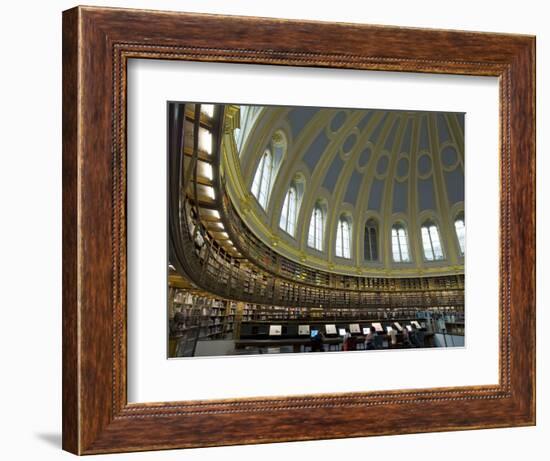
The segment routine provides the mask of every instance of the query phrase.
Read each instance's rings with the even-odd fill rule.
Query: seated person
[[[389,332],[390,342],[390,347],[392,348],[396,348],[397,346],[397,332],[396,330],[392,328]]]
[[[425,337],[427,329],[423,327],[419,329],[417,329],[417,341],[419,345],[418,347],[424,348],[425,347],[426,347]]]
[[[357,340],[355,336],[350,336],[350,338],[348,340],[349,345],[348,346],[349,349],[347,350],[356,350],[357,348]]]
[[[410,341],[414,348],[415,347],[420,348],[424,347],[424,332],[420,331],[415,324],[412,324],[412,331],[409,336],[410,336]]]
[[[357,345],[356,338],[349,333],[348,332],[344,338],[343,349],[345,351],[356,350]]]
[[[406,347],[411,347],[410,338],[409,332],[407,328],[403,328],[402,333],[403,346]]]
[[[368,350],[372,350],[376,349],[376,342],[377,334],[376,329],[372,326],[371,325],[369,332],[366,337],[366,349]]]
[[[311,341],[312,347],[312,352],[320,352],[324,351],[323,344],[323,340],[324,338],[322,332],[318,330],[316,335],[312,337]]]
[[[377,332],[375,339],[375,347],[376,349],[380,349],[384,348],[384,337],[382,334],[378,334]]]

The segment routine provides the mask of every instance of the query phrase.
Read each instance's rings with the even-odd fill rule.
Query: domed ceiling
[[[228,129],[223,140],[222,169],[230,196],[243,220],[259,238],[285,256],[310,266],[339,273],[384,276],[409,276],[464,273],[464,258],[454,221],[464,220],[464,114],[435,112],[244,106],[228,106],[226,113]],[[253,193],[255,177],[266,149],[271,153],[273,160],[272,178],[265,205]],[[284,231],[280,222],[286,195],[292,185],[298,194],[295,226],[291,232]],[[425,254],[422,225],[436,226],[442,253],[434,259]],[[309,237],[311,219],[315,206],[323,209],[323,233],[321,246],[316,249]],[[349,221],[351,233],[348,257],[341,257],[335,247],[340,219]],[[408,258],[396,261],[392,227],[400,227],[406,230]],[[365,237],[367,222],[376,229],[374,243]],[[365,246],[376,245],[373,255]]]

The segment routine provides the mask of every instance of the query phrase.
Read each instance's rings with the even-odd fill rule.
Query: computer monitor
[[[308,325],[299,325],[298,328],[298,334],[302,336],[305,336],[310,334],[310,326]]]
[[[421,328],[421,326],[419,322],[417,321],[412,321],[411,324],[414,324],[417,328]]]
[[[403,331],[403,327],[401,326],[399,322],[394,322],[394,324],[398,330],[398,331],[402,332],[400,331]]]
[[[346,334],[346,330],[345,328],[341,328],[337,331],[339,331],[339,335],[341,336],[345,336]]]
[[[393,331],[393,328],[391,326],[387,326],[386,329],[388,334]]]
[[[372,324],[372,325],[375,329],[378,332],[382,332],[384,331],[381,323],[377,322],[373,323]]]
[[[363,329],[363,334],[366,335],[370,333],[370,329],[371,328],[365,327]]]
[[[310,332],[310,337],[312,337],[312,338],[316,336],[317,336],[317,335],[319,331],[315,329],[312,329]]]
[[[269,330],[269,335],[272,336],[281,336],[282,332],[282,326],[280,325],[270,325]]]
[[[350,333],[359,333],[361,332],[359,324],[350,324],[349,327]]]
[[[410,332],[412,331],[412,326],[410,325],[406,325],[407,330]]]
[[[335,335],[337,334],[336,325],[332,324],[328,324],[330,325],[325,325],[325,328],[326,334],[331,335]]]

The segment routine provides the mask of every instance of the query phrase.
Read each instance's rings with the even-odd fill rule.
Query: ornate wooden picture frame
[[[63,12],[63,449],[78,454],[85,454],[301,440],[531,425],[535,424],[535,38],[530,36],[329,23],[86,7],[79,7]],[[255,398],[133,404],[127,401],[126,284],[126,68],[130,58],[281,65],[499,77],[500,96],[500,250],[499,385]]]

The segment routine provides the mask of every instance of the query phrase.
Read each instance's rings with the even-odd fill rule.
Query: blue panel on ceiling
[[[394,122],[392,127],[389,133],[386,138],[384,145],[384,149],[388,150],[392,150],[395,141],[397,130],[400,120],[396,119]]]
[[[406,127],[402,141],[400,151],[401,152],[405,153],[410,154],[411,149],[412,129],[412,120],[409,120]]]
[[[464,176],[463,172],[461,168],[457,168],[450,172],[445,172],[445,178],[447,193],[448,198],[451,205],[455,204],[455,203],[464,201]]]
[[[386,173],[388,167],[389,161],[388,155],[384,155],[379,158],[376,169],[376,171],[378,175],[382,175]]]
[[[327,172],[323,182],[323,187],[324,187],[331,192],[333,191],[335,186],[338,179],[344,163],[341,159],[339,155],[336,155],[331,164]]]
[[[455,148],[451,146],[447,146],[442,150],[441,155],[441,160],[444,166],[449,167],[450,167],[456,163],[458,158],[457,157],[457,153]]]
[[[455,116],[458,123],[461,129],[463,134],[465,133],[465,114],[463,113],[456,113]]]
[[[329,141],[325,133],[325,130],[321,130],[321,131],[314,140],[308,147],[303,157],[303,161],[308,167],[311,173],[312,173],[325,150],[328,145]]]
[[[439,142],[442,143],[451,140],[450,134],[448,126],[447,120],[444,114],[438,112],[437,117],[437,125],[439,137]]]
[[[366,147],[362,152],[359,157],[358,161],[359,167],[363,167],[366,166],[370,159],[371,155],[371,151],[370,147]]]
[[[334,132],[338,131],[342,126],[344,123],[346,119],[346,113],[342,111],[340,111],[333,117],[330,123],[330,129]]]
[[[348,153],[350,152],[356,143],[357,139],[357,135],[353,133],[347,137],[343,145],[343,152]]]
[[[418,170],[419,174],[424,176],[430,173],[431,169],[431,159],[429,155],[425,154],[421,156],[420,156],[418,160]]]
[[[385,180],[374,179],[372,183],[369,196],[368,209],[371,210],[380,211],[382,199],[383,191]]]
[[[406,214],[408,207],[408,180],[404,181],[405,182],[394,181],[393,196],[393,201],[392,212],[395,213],[401,212]]]
[[[348,187],[346,191],[344,201],[353,205],[355,205],[361,184],[362,183],[363,175],[354,170],[349,180]]]
[[[287,116],[288,121],[290,125],[292,133],[294,140],[299,135],[307,124],[312,118],[319,110],[318,108],[306,107],[298,107],[291,110]]]
[[[360,121],[357,125],[357,128],[361,131],[365,128],[368,123],[375,113],[375,111],[373,110],[368,110],[367,109],[366,114]]]
[[[420,137],[419,148],[422,150],[428,150],[429,148],[429,138],[428,134],[427,117],[423,116],[421,119]]]
[[[426,179],[418,179],[417,188],[418,186],[418,205],[420,211],[427,210],[435,210],[435,204],[434,189],[433,180],[431,176],[430,178]]]
[[[396,170],[396,175],[401,178],[407,175],[408,173],[409,166],[409,162],[407,158],[401,158],[398,162]]]
[[[376,127],[369,138],[371,142],[375,145],[377,143],[383,127],[385,124],[386,118],[388,117],[388,113],[386,112],[378,123]]]

